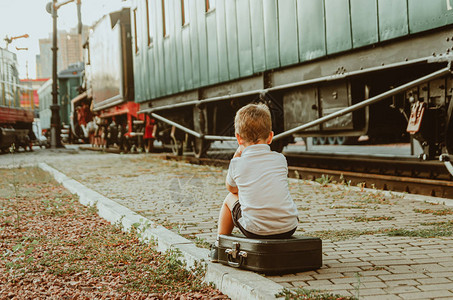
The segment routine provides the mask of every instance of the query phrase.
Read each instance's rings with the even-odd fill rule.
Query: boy
[[[249,104],[237,111],[235,118],[235,133],[239,146],[231,160],[226,180],[226,188],[230,192],[224,201],[219,215],[217,240],[211,251],[211,260],[216,263],[218,255],[218,236],[230,234],[235,226],[248,238],[288,238],[295,232],[298,222],[298,212],[289,192],[287,176],[288,171],[286,159],[282,154],[271,151],[269,145],[272,141],[273,136],[270,111],[265,104]]]

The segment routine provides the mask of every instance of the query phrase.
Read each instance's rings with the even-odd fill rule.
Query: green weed
[[[328,293],[317,290],[310,290],[301,288],[292,290],[285,288],[280,292],[275,295],[278,298],[283,297],[287,300],[307,299],[320,300],[357,300],[357,298],[349,296],[344,296],[337,294]]]

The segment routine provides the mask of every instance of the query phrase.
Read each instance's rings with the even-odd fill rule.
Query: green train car
[[[60,116],[62,132],[62,141],[67,143],[72,141],[74,138],[72,127],[73,122],[72,117],[73,112],[71,100],[78,96],[80,91],[80,87],[82,84],[82,77],[84,69],[83,63],[77,63],[69,66],[68,69],[58,72],[58,104],[60,107]],[[38,93],[40,101],[39,113],[40,117],[41,128],[49,139],[51,124],[51,115],[52,113],[50,108],[52,104],[52,79],[49,79],[45,84],[38,89]]]
[[[311,136],[326,137],[367,135],[373,138],[392,138],[412,134],[423,146],[425,159],[434,159],[447,152],[453,153],[452,91],[453,84],[450,65],[453,49],[453,4],[450,0],[185,0],[131,0],[132,39],[135,86],[135,101],[140,104],[140,113],[147,114],[157,121],[158,129],[156,138],[173,143],[175,152],[181,153],[184,144],[192,146],[197,156],[203,155],[213,140],[233,140],[233,117],[238,108],[250,102],[264,102],[271,108],[275,136],[273,144],[275,149],[281,149],[296,136]]]

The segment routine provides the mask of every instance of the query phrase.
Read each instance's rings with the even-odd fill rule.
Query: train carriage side
[[[61,135],[62,141],[66,143],[73,142],[73,136],[71,133],[71,116],[72,110],[71,105],[71,101],[79,92],[80,87],[82,83],[82,76],[84,68],[83,63],[76,63],[71,65],[66,69],[59,72],[57,76],[58,88],[58,94],[57,99],[59,107],[59,111],[61,124]],[[48,139],[50,139],[51,117],[52,114],[51,107],[53,101],[52,90],[52,79],[50,79],[38,89],[38,93],[40,101],[40,105],[39,109],[41,129]]]
[[[191,142],[197,155],[203,155],[211,140],[230,140],[233,135],[232,120],[236,110],[250,101],[264,101],[272,110],[276,148],[281,148],[295,136],[354,136],[365,134],[377,137],[402,136],[407,130],[423,144],[425,158],[435,158],[447,149],[452,153],[453,130],[451,97],[450,54],[453,48],[452,37],[453,10],[448,0],[421,1],[417,0],[316,0],[259,1],[253,0],[229,1],[223,0],[169,1],[133,0],[131,10],[135,79],[135,101],[140,104],[140,111],[157,119],[160,130],[157,137],[172,142],[179,153],[183,142]]]
[[[96,141],[98,146],[108,146],[116,144],[124,151],[129,151],[132,146],[143,147],[144,116],[136,114],[140,106],[134,102],[134,79],[132,59],[132,52],[130,18],[130,11],[127,7],[120,11],[114,12],[105,16],[95,24],[88,41],[89,53],[89,73],[87,77],[89,81],[87,88],[92,99],[92,109],[96,116],[96,136],[100,136]]]
[[[52,79],[48,79],[37,91],[38,94],[40,106],[39,104],[39,112],[41,129],[44,135],[48,136],[50,133],[51,121],[51,112],[50,107],[52,104]]]

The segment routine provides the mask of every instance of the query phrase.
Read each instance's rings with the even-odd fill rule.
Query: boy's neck
[[[242,145],[243,145],[244,148],[249,147],[247,146],[262,144],[267,144],[267,142],[263,140],[260,140],[256,143],[251,142],[249,143],[244,141]]]

